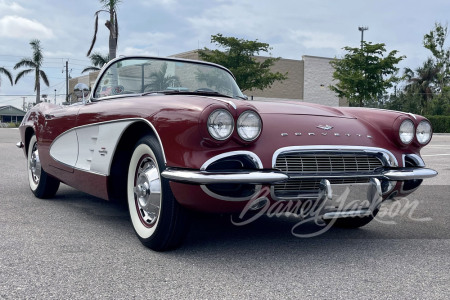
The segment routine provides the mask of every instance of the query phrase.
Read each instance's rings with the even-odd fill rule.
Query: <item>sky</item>
[[[118,8],[119,38],[118,55],[140,55],[167,56],[206,47],[215,50],[216,45],[210,44],[211,35],[218,34],[267,43],[273,48],[270,52],[261,55],[299,60],[305,55],[339,58],[345,54],[343,46],[359,47],[361,36],[358,26],[368,26],[368,30],[364,32],[364,40],[373,43],[385,43],[388,51],[395,50],[407,57],[398,65],[401,69],[408,67],[414,69],[420,66],[431,53],[423,47],[423,36],[432,30],[436,22],[446,25],[450,17],[450,0],[419,1],[415,0],[205,0],[122,0]],[[65,93],[65,61],[69,63],[70,77],[80,76],[82,69],[91,65],[86,53],[89,48],[94,30],[94,13],[102,7],[99,0],[42,0],[38,1],[22,0],[0,0],[0,66],[7,68],[15,76],[19,70],[13,70],[14,65],[21,59],[33,55],[29,42],[33,39],[39,39],[44,52],[43,70],[49,75],[50,87],[41,84],[41,94],[48,94],[48,98],[59,103],[63,101]],[[0,74],[0,106],[11,105],[21,108],[23,101],[30,102],[35,100],[33,74],[28,75],[12,87],[5,75]],[[108,50],[108,31],[104,24],[108,14],[100,13],[98,36],[94,51],[106,54]]]

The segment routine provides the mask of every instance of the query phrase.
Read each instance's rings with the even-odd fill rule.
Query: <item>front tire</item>
[[[35,135],[33,135],[30,140],[28,148],[27,159],[28,173],[29,185],[31,190],[36,197],[44,199],[53,197],[56,193],[59,187],[60,183],[57,179],[47,174],[42,168],[40,160],[38,147],[37,140]]]
[[[173,196],[168,180],[164,179],[161,175],[165,168],[162,152],[157,139],[152,136],[145,136],[138,141],[133,150],[128,169],[127,182],[127,198],[132,225],[140,241],[146,246],[157,251],[162,251],[172,249],[180,246],[186,235],[188,230],[188,215],[184,208],[180,206]]]

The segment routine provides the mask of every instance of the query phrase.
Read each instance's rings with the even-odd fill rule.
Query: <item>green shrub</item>
[[[440,115],[437,115],[433,116],[426,116],[430,121],[432,125],[433,129],[433,132],[438,133],[450,133],[450,116]]]
[[[9,123],[6,124],[8,124],[7,128],[18,128],[20,126],[20,122],[15,123],[13,122]]]

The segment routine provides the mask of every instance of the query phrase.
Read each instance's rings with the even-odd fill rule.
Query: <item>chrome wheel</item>
[[[138,165],[137,171],[135,177],[135,184],[133,188],[136,206],[140,219],[144,226],[149,227],[153,226],[158,219],[161,203],[161,179],[155,162],[151,157],[147,156],[142,159]]]
[[[189,226],[189,218],[187,213],[178,203],[174,197],[170,187],[169,181],[160,175],[165,168],[164,157],[158,140],[153,136],[144,136],[136,142],[129,160],[127,177],[126,181],[127,199],[131,221],[135,232],[142,243],[146,246],[157,251],[162,251],[175,248],[180,245],[187,233]]]
[[[56,193],[59,187],[60,182],[55,178],[46,173],[46,172],[42,166],[38,149],[38,145],[37,140],[34,134],[30,139],[27,154],[27,159],[28,179],[30,188],[36,197],[41,198],[49,198],[53,197]]]
[[[31,174],[31,178],[36,185],[38,185],[40,180],[41,174],[41,165],[39,157],[39,153],[37,149],[37,143],[34,143],[31,151],[32,151],[30,156],[29,163],[29,167]]]

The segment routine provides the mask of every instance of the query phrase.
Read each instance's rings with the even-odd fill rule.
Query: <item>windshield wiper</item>
[[[233,97],[214,91],[209,91],[201,90],[193,91],[173,90],[162,90],[160,91],[155,91],[147,92],[140,94],[143,96],[153,94],[157,94],[172,95],[176,94],[183,95],[211,95],[223,97],[232,98]]]

